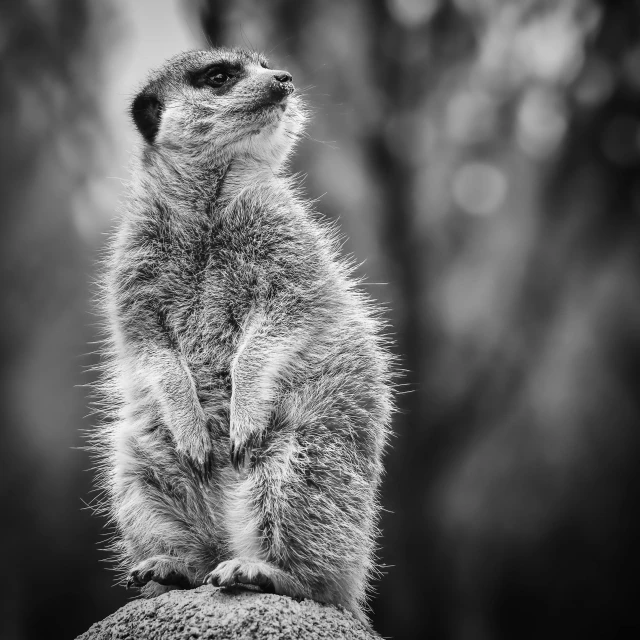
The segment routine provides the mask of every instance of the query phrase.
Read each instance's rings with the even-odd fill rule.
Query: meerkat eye
[[[217,73],[215,72],[207,74],[207,83],[215,87],[220,87],[228,80],[230,76],[223,72],[218,71]]]
[[[260,64],[261,67],[265,69],[268,69],[269,67],[267,62],[263,61],[261,61]]]
[[[193,86],[197,88],[209,87],[218,88],[225,86],[225,89],[231,86],[242,72],[242,65],[233,62],[223,61],[224,62],[215,63],[203,68],[196,70],[187,73],[186,80]]]

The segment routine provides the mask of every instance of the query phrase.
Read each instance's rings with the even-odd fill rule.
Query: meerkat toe
[[[185,588],[190,585],[189,576],[188,578],[183,562],[176,558],[163,556],[156,556],[143,561],[134,567],[130,572],[127,578],[127,587],[142,587],[152,581],[164,586],[175,586]]]
[[[264,592],[271,593],[275,593],[275,585],[270,574],[269,565],[261,561],[257,561],[243,558],[237,558],[220,563],[207,577],[205,582],[214,586],[228,587],[234,585],[252,585],[260,587]]]
[[[272,579],[262,571],[252,566],[250,567],[241,567],[235,572],[235,581],[241,584],[249,584],[259,586],[261,590],[267,593],[275,593],[275,586]]]
[[[220,577],[216,570],[214,570],[207,575],[204,580],[204,584],[207,584],[216,587],[222,586],[220,583]]]
[[[235,584],[234,576],[236,565],[236,560],[223,561],[211,572],[207,578],[207,581],[214,586],[226,587]]]
[[[236,442],[232,441],[230,445],[230,460],[233,467],[236,471],[240,471],[244,465],[246,448],[240,442]]]
[[[251,436],[245,439],[239,437],[231,438],[229,450],[230,460],[233,467],[236,471],[240,471],[250,468],[256,460],[256,453],[261,449],[263,442],[263,434],[259,433]]]
[[[129,573],[127,577],[127,588],[137,587],[141,587],[148,583],[149,581],[153,579],[154,574],[153,569],[140,568],[136,568]]]

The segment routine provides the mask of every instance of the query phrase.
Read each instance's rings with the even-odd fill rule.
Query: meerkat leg
[[[264,591],[296,597],[308,597],[310,592],[304,589],[300,582],[274,564],[266,561],[267,555],[263,547],[261,537],[259,513],[256,509],[255,498],[259,490],[255,485],[253,474],[244,472],[239,475],[229,468],[223,474],[225,490],[223,501],[224,522],[226,530],[226,546],[232,558],[219,563],[205,578],[205,582],[217,586],[230,586],[234,584],[250,584],[258,586]]]
[[[371,481],[359,471],[346,465],[336,471],[335,449],[330,446],[335,436],[307,441],[293,434],[283,437],[278,445],[269,440],[268,453],[263,452],[238,481],[239,487],[230,491],[225,522],[228,529],[228,545],[233,557],[220,563],[204,580],[210,584],[222,586],[237,584],[253,584],[266,591],[295,598],[308,598],[343,606],[363,622],[367,622],[363,610],[366,576],[371,568],[374,529],[371,519],[374,497]],[[323,431],[316,415],[310,417],[310,431]],[[349,443],[344,442],[344,453],[348,452]]]
[[[159,586],[186,588],[198,586],[211,567],[211,562],[219,559],[219,555],[210,552],[216,543],[215,523],[211,519],[210,494],[202,491],[195,475],[187,475],[188,465],[177,456],[172,444],[156,431],[144,431],[145,419],[133,418],[120,424],[115,445],[115,465],[117,472],[113,477],[114,510],[113,517],[122,536],[120,547],[126,565],[128,586],[142,587],[143,595],[156,595],[163,591]],[[210,527],[192,528],[188,522],[206,522]],[[176,479],[183,480],[178,486]]]
[[[375,434],[362,429],[366,436],[359,441],[353,438],[351,429],[357,408],[346,392],[339,390],[329,396],[320,382],[316,387],[308,386],[280,402],[278,420],[283,426],[276,437],[268,438],[264,449],[247,472],[247,479],[251,482],[253,517],[258,526],[262,560],[292,578],[291,582],[284,581],[276,587],[276,593],[293,596],[305,595],[319,601],[343,606],[365,623],[364,608],[368,577],[373,570],[376,498],[375,493],[379,471],[375,461]],[[287,424],[295,425],[295,430],[288,431]],[[303,585],[302,595],[296,585]]]
[[[312,594],[298,579],[272,562],[268,562],[260,541],[259,516],[255,507],[255,499],[258,489],[254,486],[251,471],[248,478],[245,473],[250,461],[252,449],[259,447],[265,435],[273,409],[279,383],[287,379],[293,367],[297,365],[296,356],[304,345],[296,330],[290,330],[285,338],[262,312],[254,312],[248,317],[239,347],[231,366],[232,392],[230,408],[230,455],[233,468],[245,475],[229,481],[227,491],[226,524],[228,531],[228,544],[235,557],[219,564],[206,579],[211,584],[225,586],[238,583],[256,585],[267,591],[294,597],[308,597]]]
[[[141,494],[139,489],[128,490],[124,509],[117,514],[120,528],[126,533],[123,543],[130,564],[125,586],[141,588],[144,596],[157,595],[163,591],[155,587],[150,583],[184,589],[197,585],[196,573],[188,561],[188,553],[185,545],[187,532],[180,524],[186,515],[175,509],[149,509],[145,502],[136,502],[131,498],[131,494]],[[162,499],[159,495],[157,501]]]

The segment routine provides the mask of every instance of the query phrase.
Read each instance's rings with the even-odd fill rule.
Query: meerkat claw
[[[233,468],[237,471],[249,468],[255,464],[258,457],[258,453],[262,448],[263,442],[263,438],[262,434],[257,434],[242,442],[238,440],[232,440],[230,444],[230,458]]]
[[[136,587],[141,587],[148,583],[153,577],[153,570],[147,571],[143,574],[138,570],[134,570],[127,576],[127,590]]]
[[[233,441],[230,446],[230,457],[231,463],[233,467],[236,471],[240,471],[240,457],[241,447],[237,447]]]
[[[211,574],[210,574],[204,579],[204,584],[210,585],[214,587],[219,587],[219,582],[217,576],[215,576]]]
[[[232,465],[237,472],[248,467],[251,460],[252,446],[248,444],[237,443],[232,441],[230,447],[230,458]]]

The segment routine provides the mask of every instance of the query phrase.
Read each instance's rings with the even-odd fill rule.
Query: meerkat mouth
[[[261,103],[252,106],[248,111],[248,113],[258,115],[274,115],[278,117],[286,112],[288,104],[286,99],[282,101]]]

